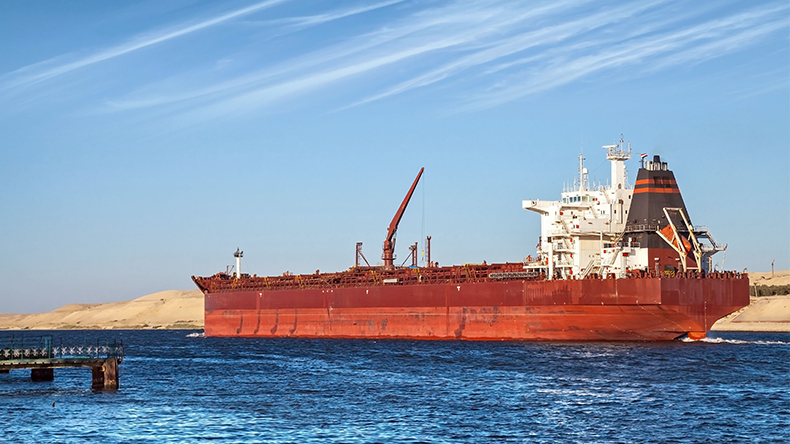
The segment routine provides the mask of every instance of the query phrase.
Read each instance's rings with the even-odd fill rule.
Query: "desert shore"
[[[112,329],[203,329],[203,294],[198,290],[170,290],[149,295],[130,301],[96,304],[70,304],[48,313],[30,314],[0,314],[0,330]],[[718,321],[713,327],[712,331],[741,331],[790,332],[790,295],[753,297],[749,306]],[[790,270],[773,273],[750,273],[751,285],[790,285]]]
[[[790,295],[752,297],[750,305],[720,320],[714,324],[711,331],[751,331],[774,332],[790,332]],[[774,286],[790,284],[790,271],[778,271],[774,273],[768,272],[757,272],[749,273],[750,285],[757,285]]]
[[[171,290],[152,294],[130,301],[96,304],[70,304],[48,313],[30,314],[0,314],[0,330],[20,330],[24,329],[41,330],[76,329],[203,329],[203,294],[198,290]]]

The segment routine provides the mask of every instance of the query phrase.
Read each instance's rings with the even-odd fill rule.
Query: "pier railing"
[[[80,359],[89,360],[116,359],[123,360],[124,355],[123,342],[115,340],[75,341],[65,343],[61,340],[56,343],[50,335],[40,336],[13,336],[0,339],[0,361],[35,360],[56,360],[61,359],[76,360]]]
[[[8,373],[12,370],[30,369],[32,381],[52,381],[54,377],[54,369],[68,367],[87,367],[91,369],[92,377],[92,389],[117,389],[119,376],[118,365],[123,361],[124,355],[123,343],[117,340],[109,341],[104,340],[84,341],[73,340],[65,343],[62,339],[56,343],[50,335],[35,336],[19,335],[15,335],[8,337],[0,337],[0,373]]]

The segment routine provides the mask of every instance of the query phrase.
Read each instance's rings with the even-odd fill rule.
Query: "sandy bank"
[[[0,329],[8,330],[13,329],[135,329],[145,328],[156,329],[203,329],[203,294],[198,290],[170,290],[149,295],[130,301],[96,304],[70,304],[48,313],[30,314],[0,314]]]
[[[735,331],[790,332],[790,295],[776,296],[752,297],[750,305],[716,322],[712,327],[712,331]]]
[[[763,285],[767,286],[790,285],[790,270],[786,270],[782,271],[777,271],[772,274],[771,272],[748,272],[750,285]]]
[[[716,322],[713,327],[712,331],[735,331],[790,332],[790,295],[752,297],[750,305]],[[790,270],[767,272],[749,272],[750,285],[777,286],[790,285]]]

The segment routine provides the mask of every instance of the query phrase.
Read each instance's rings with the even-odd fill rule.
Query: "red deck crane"
[[[382,258],[384,262],[384,268],[388,270],[395,269],[394,260],[395,237],[399,222],[400,222],[407,206],[420,179],[425,167],[422,167],[412,185],[391,222],[389,226],[386,240],[384,241]]]

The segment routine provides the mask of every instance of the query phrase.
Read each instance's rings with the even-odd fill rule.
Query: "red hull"
[[[213,292],[208,278],[194,278],[205,294],[205,336],[368,338],[393,338],[491,340],[671,340],[691,332],[706,332],[716,320],[749,304],[748,277],[732,275],[720,278],[640,278],[596,280],[513,280],[490,282],[289,289],[248,288]]]

